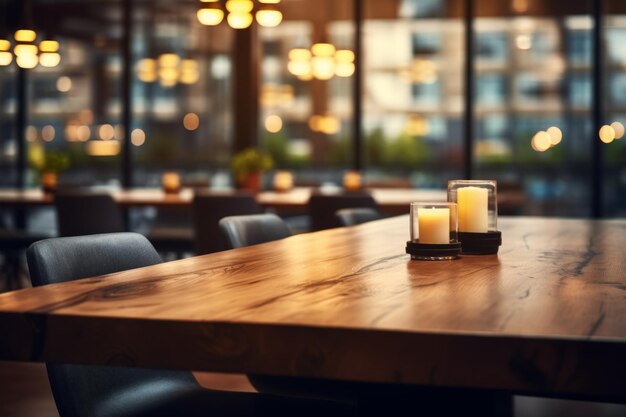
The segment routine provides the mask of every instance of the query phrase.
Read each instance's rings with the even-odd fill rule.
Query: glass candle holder
[[[458,257],[461,247],[458,241],[458,218],[457,203],[412,203],[410,207],[410,240],[407,244],[406,251],[411,255],[411,259],[420,260],[448,260]]]
[[[343,181],[343,186],[346,191],[350,192],[354,192],[359,191],[362,187],[362,178],[361,174],[357,171],[349,171],[344,174]]]
[[[181,188],[181,180],[179,174],[175,172],[165,172],[162,177],[162,187],[165,193],[172,194],[178,193]]]
[[[292,173],[288,171],[279,171],[274,174],[273,183],[274,189],[279,192],[284,192],[288,191],[292,189],[294,184],[294,178]]]
[[[498,207],[497,198],[497,182],[493,180],[453,180],[448,182],[448,201],[458,204],[458,237],[462,245],[462,252],[468,254],[496,254],[501,243],[501,234],[497,228]]]

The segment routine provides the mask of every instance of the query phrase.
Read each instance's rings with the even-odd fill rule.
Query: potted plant
[[[258,192],[261,188],[261,174],[273,168],[273,160],[269,154],[262,152],[255,148],[248,148],[235,154],[231,162],[231,168],[235,177],[237,184],[239,188],[247,189],[254,192]]]
[[[70,159],[68,154],[63,152],[54,150],[46,151],[41,147],[32,149],[30,155],[31,164],[38,173],[42,187],[45,192],[53,192],[56,188],[58,184],[58,175],[69,167],[70,163]]]

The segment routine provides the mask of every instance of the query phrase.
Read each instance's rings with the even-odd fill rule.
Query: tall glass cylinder
[[[448,182],[448,201],[458,204],[458,238],[462,245],[462,253],[479,255],[496,254],[502,242],[501,234],[498,230],[497,219],[498,215],[497,184],[495,180],[453,180]]]
[[[486,233],[498,230],[497,225],[498,208],[497,207],[497,182],[494,180],[453,180],[448,182],[448,201],[457,203],[458,207],[458,212],[459,232],[464,233]]]

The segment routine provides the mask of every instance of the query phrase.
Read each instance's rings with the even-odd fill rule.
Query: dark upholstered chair
[[[252,393],[241,393],[207,390],[200,386],[191,372],[63,364],[47,364],[50,382],[60,417],[103,417],[240,416],[345,415],[350,412],[346,405],[338,402],[306,400]],[[26,252],[33,285],[38,286],[111,273],[161,263],[160,256],[144,236],[131,233],[119,233],[89,236],[48,239],[33,244]]]
[[[341,227],[342,225],[336,215],[337,210],[348,208],[372,208],[377,210],[379,207],[371,195],[364,193],[346,193],[348,194],[336,195],[313,194],[310,198],[308,205],[309,211],[311,218],[311,231],[317,231],[337,227]]]
[[[346,227],[353,226],[379,219],[382,218],[378,210],[371,208],[349,208],[345,209],[337,210],[336,215],[341,225]]]
[[[108,193],[98,193],[86,190],[75,189],[57,192],[54,198],[57,220],[59,236],[74,236],[109,233],[125,232],[124,216],[120,208]]]
[[[208,193],[197,193],[194,198],[193,209],[194,209],[195,237],[195,241],[196,252],[198,255],[228,250],[230,247],[225,237],[220,229],[219,222],[222,218],[229,216],[260,214],[264,211],[251,193],[240,193],[219,195]]]
[[[274,214],[259,214],[256,215],[229,216],[220,220],[219,225],[231,249],[238,248],[278,240],[293,235],[287,224],[281,218]]]
[[[64,237],[108,233],[117,233],[126,231],[123,211],[108,193],[96,192],[89,190],[76,188],[57,192],[54,200],[56,211],[59,235]],[[148,240],[161,252],[174,252],[179,253],[193,251],[193,234],[190,228],[157,227],[147,235]]]

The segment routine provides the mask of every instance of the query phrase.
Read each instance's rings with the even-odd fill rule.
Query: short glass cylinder
[[[457,207],[457,203],[411,203],[410,210],[411,225],[410,229],[411,233],[411,241],[426,244],[448,244],[457,241],[458,222]]]
[[[494,180],[452,180],[448,182],[448,201],[458,205],[458,231],[461,233],[484,233],[493,232],[498,230],[497,223],[498,212],[497,193],[497,182]]]
[[[419,260],[444,260],[455,259],[460,252],[461,247],[457,235],[458,226],[457,205],[453,203],[412,203],[410,209],[410,235],[411,239],[407,244],[406,252],[410,254],[412,259]]]

